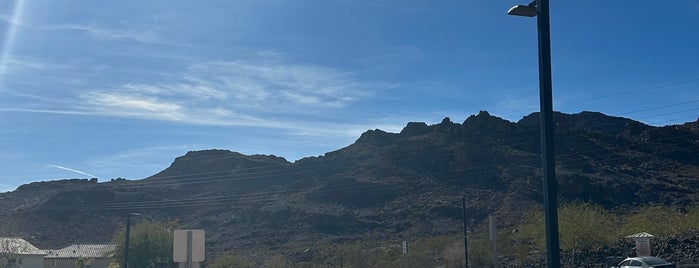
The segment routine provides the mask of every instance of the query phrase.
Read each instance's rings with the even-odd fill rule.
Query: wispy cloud
[[[378,1],[374,0],[370,1],[342,0],[332,0],[332,2],[348,5],[353,5],[369,7],[403,11],[420,12],[427,12],[426,8],[418,6],[417,3],[412,3],[405,1],[392,2],[386,1]]]
[[[0,108],[0,112],[11,112],[34,113],[54,114],[71,115],[90,115],[91,113],[83,111],[71,110],[49,109],[39,109],[19,108]]]
[[[21,26],[22,25],[20,21],[15,17],[5,14],[0,14],[0,21],[3,21],[17,26]]]
[[[14,72],[22,72],[42,70],[59,67],[59,66],[47,63],[48,62],[37,61],[21,60],[9,58],[3,61],[3,64],[0,64],[0,74],[5,75]]]
[[[362,79],[357,73],[347,72],[338,69],[310,64],[289,64],[281,61],[282,56],[272,52],[260,52],[272,55],[256,62],[248,61],[219,61],[196,64],[185,68],[181,74],[173,74],[174,79],[149,83],[139,82],[95,89],[76,89],[74,95],[46,96],[38,94],[2,92],[28,101],[0,108],[0,112],[16,112],[95,116],[110,116],[137,119],[164,121],[195,125],[224,126],[237,126],[281,129],[295,135],[327,135],[356,136],[367,129],[376,128],[376,124],[356,124],[343,119],[336,122],[321,115],[334,113],[371,97],[378,91],[394,87],[392,84]],[[13,70],[42,70],[57,67],[48,63],[27,61],[13,61],[10,65]]]
[[[157,96],[147,95],[141,95],[134,93],[113,93],[106,91],[96,91],[87,93],[80,96],[85,100],[85,106],[81,107],[87,111],[89,111],[96,115],[103,115],[166,121],[197,125],[220,125],[224,126],[243,125],[256,125],[264,127],[270,123],[263,124],[263,120],[230,111],[226,109],[218,107],[213,107],[209,108],[204,105],[190,103],[188,99],[172,100],[165,99]]]
[[[84,109],[98,114],[134,118],[170,121],[188,124],[219,125],[236,125],[281,128],[294,128],[285,118],[290,114],[305,114],[344,107],[371,95],[370,90],[385,86],[381,83],[363,82],[347,73],[332,68],[309,65],[284,64],[279,62],[269,63],[255,63],[243,61],[224,62],[220,61],[193,65],[189,67],[183,75],[181,80],[168,83],[146,84],[127,84],[114,88],[85,92],[79,96],[83,101]]]
[[[255,63],[244,61],[234,61],[232,62],[212,62],[194,65],[189,68],[186,78],[192,83],[213,88],[226,89],[231,97],[237,100],[242,104],[248,104],[259,107],[266,104],[271,104],[277,107],[286,107],[312,104],[316,107],[342,107],[356,100],[370,95],[369,90],[377,84],[361,82],[349,73],[332,68],[312,65],[285,64],[278,62]]]
[[[82,76],[95,74],[107,68],[107,65],[95,63],[89,59],[81,58],[77,58],[70,60],[54,60],[31,57],[26,57],[14,55],[11,57],[6,58],[0,66],[0,75],[4,76],[3,79],[13,77],[25,80],[49,79],[55,81],[60,81],[71,80],[71,76]],[[58,73],[66,75],[57,75]]]
[[[100,174],[112,174],[110,178],[123,177],[131,179],[139,179],[149,175],[152,175],[166,167],[173,160],[173,156],[181,155],[191,150],[200,149],[195,145],[177,145],[175,146],[157,146],[133,149],[122,151],[107,155],[100,156],[96,156],[86,162],[87,165],[94,168],[95,170],[99,170]],[[129,170],[139,170],[138,175],[134,174],[129,174]]]
[[[495,92],[504,92],[496,96],[496,100],[493,106],[493,110],[489,112],[500,117],[513,121],[518,121],[523,116],[539,110],[538,94],[526,94],[526,91],[515,89],[505,89]]]
[[[50,166],[55,168],[71,172],[79,174],[88,176],[92,178],[97,178],[97,176],[91,174],[86,172],[71,168],[53,164],[50,165]]]
[[[2,193],[12,191],[16,189],[17,187],[16,185],[12,185],[1,183],[0,184],[0,193]]]
[[[0,12],[10,12],[8,13],[0,13],[0,20],[4,21],[13,25],[14,26],[23,26],[21,19],[23,12],[25,1],[21,0],[17,0],[19,1],[0,2]]]
[[[49,30],[63,30],[83,32],[98,38],[121,40],[133,41],[148,44],[158,44],[162,42],[153,31],[141,31],[143,32],[116,29],[112,28],[107,28],[96,25],[70,24],[65,24],[61,25],[56,25],[45,28]]]

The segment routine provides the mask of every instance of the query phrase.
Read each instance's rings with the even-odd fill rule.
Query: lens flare
[[[3,37],[1,46],[0,47],[0,71],[8,61],[8,56],[11,54],[15,39],[17,30],[21,23],[21,18],[24,5],[24,0],[16,0],[12,8],[12,12],[8,18],[4,18],[7,24],[7,30]]]

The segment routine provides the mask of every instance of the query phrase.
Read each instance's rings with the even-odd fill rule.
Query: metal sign
[[[650,239],[648,238],[636,238],[635,240],[636,248],[636,252],[637,256],[651,256],[651,252]]]
[[[405,241],[402,241],[402,252],[404,255],[407,254],[407,241],[403,240]]]
[[[174,262],[203,262],[205,259],[205,230],[175,230],[174,235],[173,256]]]

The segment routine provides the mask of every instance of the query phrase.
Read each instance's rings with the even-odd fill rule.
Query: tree
[[[665,238],[674,236],[693,229],[698,225],[693,221],[697,219],[697,207],[693,206],[689,208],[689,214],[685,215],[670,207],[656,206],[649,206],[642,208],[637,212],[627,217],[624,227],[625,233],[622,235],[629,235],[641,232],[647,232],[657,237]],[[667,240],[662,239],[656,242],[659,250],[662,251],[667,247]]]
[[[595,205],[583,203],[573,204],[563,206],[560,210],[559,225],[560,229],[561,245],[563,249],[571,251],[572,255],[571,263],[575,264],[575,254],[580,250],[586,250],[596,246],[604,245],[609,243],[618,237],[615,227],[616,217],[601,207]]]
[[[687,217],[684,215],[671,208],[660,206],[650,206],[641,208],[638,212],[631,215],[626,218],[626,223],[624,227],[626,231],[625,235],[629,235],[640,232],[647,232],[658,237],[668,237],[676,235],[690,229],[688,225]],[[695,210],[695,208],[690,209]]]
[[[87,267],[92,264],[92,262],[95,260],[91,258],[80,257],[82,258],[78,258],[76,261],[75,267],[78,268],[83,268]]]
[[[558,216],[560,244],[563,250],[570,251],[572,255],[571,263],[575,264],[575,254],[579,251],[602,245],[609,243],[619,237],[615,228],[616,217],[601,207],[595,205],[584,203],[576,203],[560,206]],[[536,249],[542,250],[545,245],[544,216],[542,211],[530,212],[523,225],[519,226],[520,232],[517,234],[519,241],[530,241]]]
[[[129,267],[150,268],[162,268],[171,267],[173,263],[173,236],[174,226],[160,222],[143,221],[131,226],[130,230],[129,255]],[[117,246],[113,259],[113,263],[123,264],[124,254],[125,227],[114,237],[114,242]]]

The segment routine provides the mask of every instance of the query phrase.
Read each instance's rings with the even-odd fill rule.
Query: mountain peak
[[[376,145],[380,144],[384,144],[392,140],[393,136],[398,135],[394,133],[389,133],[379,129],[374,129],[376,130],[369,130],[363,133],[360,137],[355,143],[363,143]]]
[[[184,176],[173,176],[173,174],[180,174],[186,171],[193,174],[202,173],[206,173],[214,171],[219,171],[232,172],[242,169],[264,166],[276,166],[290,163],[282,157],[278,157],[273,155],[245,155],[240,153],[227,150],[213,149],[208,150],[192,151],[187,152],[184,156],[177,157],[173,163],[169,167],[155,175],[148,178],[151,179],[156,179],[172,177],[175,178],[184,178]]]
[[[510,129],[513,125],[513,123],[496,116],[493,116],[486,111],[481,111],[476,115],[471,115],[464,121],[463,125],[465,128],[482,130],[489,129],[493,129],[499,132],[506,131]]]
[[[401,136],[416,136],[426,134],[431,132],[432,130],[433,129],[424,122],[409,122],[403,129],[400,133]]]

